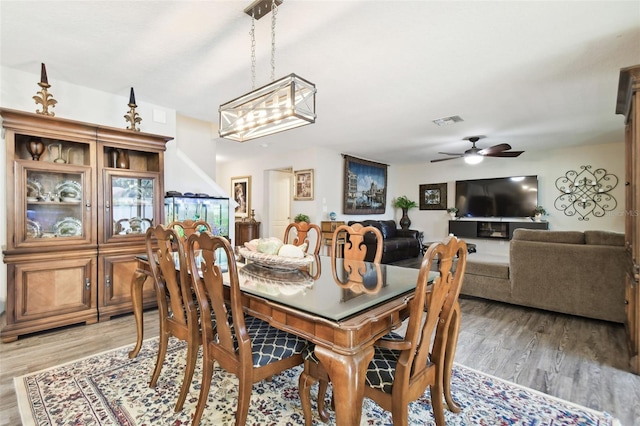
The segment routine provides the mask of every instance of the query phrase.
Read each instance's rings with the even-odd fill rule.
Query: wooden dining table
[[[333,388],[336,420],[337,426],[360,425],[366,373],[368,365],[373,356],[375,342],[390,331],[398,327],[406,317],[420,270],[409,268],[360,262],[369,275],[375,270],[376,277],[360,280],[349,279],[348,271],[353,269],[342,259],[333,259],[327,256],[316,256],[314,262],[305,270],[282,270],[264,267],[255,263],[239,264],[238,272],[243,304],[246,313],[264,320],[274,327],[302,337],[315,344],[315,353],[329,374]],[[135,358],[141,348],[143,337],[143,325],[142,286],[151,273],[146,255],[137,256],[138,266],[131,283],[132,300],[137,332],[136,346],[128,355]],[[445,359],[445,379],[450,378],[459,327],[459,311],[457,310],[451,323]],[[451,401],[450,388],[446,382],[444,387],[447,403]]]

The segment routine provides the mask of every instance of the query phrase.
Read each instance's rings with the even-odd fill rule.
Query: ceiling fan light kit
[[[275,69],[275,25],[277,8],[283,0],[256,0],[244,10],[252,19],[251,35],[252,43],[251,53],[252,67],[252,91],[224,104],[219,107],[219,133],[220,137],[242,142],[314,123],[316,118],[315,107],[315,95],[317,91],[315,85],[293,73],[274,81]],[[268,12],[272,12],[271,83],[255,90],[255,20],[264,17]]]
[[[449,160],[457,158],[464,158],[465,163],[473,165],[482,162],[484,157],[509,157],[511,158],[516,157],[523,153],[523,151],[509,151],[512,147],[508,144],[504,143],[492,146],[488,148],[482,149],[476,147],[476,142],[486,136],[471,136],[463,139],[472,142],[472,147],[463,153],[453,153],[439,152],[439,154],[448,155],[451,157],[431,160],[431,163]]]

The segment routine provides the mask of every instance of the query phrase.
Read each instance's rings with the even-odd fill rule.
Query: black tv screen
[[[529,217],[533,215],[533,210],[537,205],[538,181],[536,176],[516,176],[512,177],[456,181],[456,196],[455,205],[459,210],[457,215],[461,217]]]

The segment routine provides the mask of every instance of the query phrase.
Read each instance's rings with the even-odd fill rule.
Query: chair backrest
[[[212,231],[209,223],[203,220],[192,220],[188,219],[183,221],[174,221],[168,224],[167,227],[175,230],[182,239],[186,242],[189,236],[197,232],[208,231]]]
[[[236,261],[233,250],[228,240],[205,231],[191,235],[187,241],[187,256],[191,270],[200,272],[191,274],[191,283],[200,307],[201,323],[203,346],[208,353],[210,348],[214,353],[210,355],[224,368],[229,371],[237,371],[240,365],[252,365],[251,358],[252,354],[251,343],[246,328],[243,311]],[[218,249],[222,249],[227,258],[229,291],[229,298],[225,297],[225,286],[223,280],[223,271],[219,264],[221,260],[216,258]],[[216,329],[213,329],[212,319],[215,319]],[[237,341],[237,351],[233,341]]]
[[[349,290],[356,294],[367,293],[374,294],[380,291],[384,282],[382,268],[382,264],[349,259],[339,259],[332,256],[332,272],[334,280],[339,287]]]
[[[158,302],[163,315],[172,316],[174,320],[186,326],[188,321],[187,316],[193,315],[197,322],[197,312],[189,285],[180,285],[190,281],[188,270],[188,265],[184,248],[180,237],[176,231],[161,224],[147,229],[145,243],[151,271],[157,287]],[[166,308],[170,309],[162,312]]]
[[[466,267],[467,251],[466,242],[450,236],[441,241],[430,246],[422,261],[414,297],[410,303],[409,318],[405,337],[405,341],[410,342],[410,348],[403,350],[398,361],[395,377],[394,387],[399,386],[406,390],[415,377],[419,383],[419,378],[424,374],[424,370],[435,364],[443,363],[449,328],[454,308],[457,303]],[[429,271],[436,262],[438,275],[429,285]],[[454,260],[457,256],[457,263],[454,270]]]
[[[357,222],[351,225],[339,225],[334,231],[332,242],[331,256],[335,258],[337,251],[338,239],[341,232],[347,232],[347,238],[344,244],[343,255],[345,259],[364,261],[367,253],[367,247],[364,242],[364,235],[370,232],[376,235],[376,251],[373,263],[380,263],[382,258],[382,250],[383,238],[380,230],[373,226],[363,226]]]
[[[315,245],[311,253],[318,256],[321,245],[321,230],[318,225],[309,223],[303,221],[299,222],[290,223],[285,230],[283,242],[299,246],[300,246],[307,242],[306,251],[309,254],[311,246],[311,242],[309,239],[309,234],[311,230],[315,230]],[[295,231],[295,235],[292,235]]]

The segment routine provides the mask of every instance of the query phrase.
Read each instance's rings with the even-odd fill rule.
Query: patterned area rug
[[[23,425],[188,425],[195,409],[200,386],[201,372],[198,366],[183,411],[174,413],[175,401],[181,384],[186,350],[183,343],[171,338],[166,361],[156,388],[151,390],[148,385],[155,361],[157,338],[146,340],[138,357],[130,360],[127,355],[132,346],[124,347],[14,379]],[[456,415],[446,410],[446,425],[620,425],[618,421],[606,413],[597,412],[479,372],[456,364],[452,381],[453,395],[464,410]],[[298,377],[302,367],[295,367],[274,378],[254,385],[247,424],[256,425],[304,425],[304,420],[298,396]],[[233,425],[237,400],[237,378],[216,367],[202,425]],[[420,399],[410,405],[410,425],[434,425],[428,390]],[[392,425],[391,416],[372,401],[365,398],[361,425]],[[322,425],[314,405],[314,424]],[[312,402],[316,399],[315,385],[312,389]],[[336,424],[333,416],[328,424]]]

